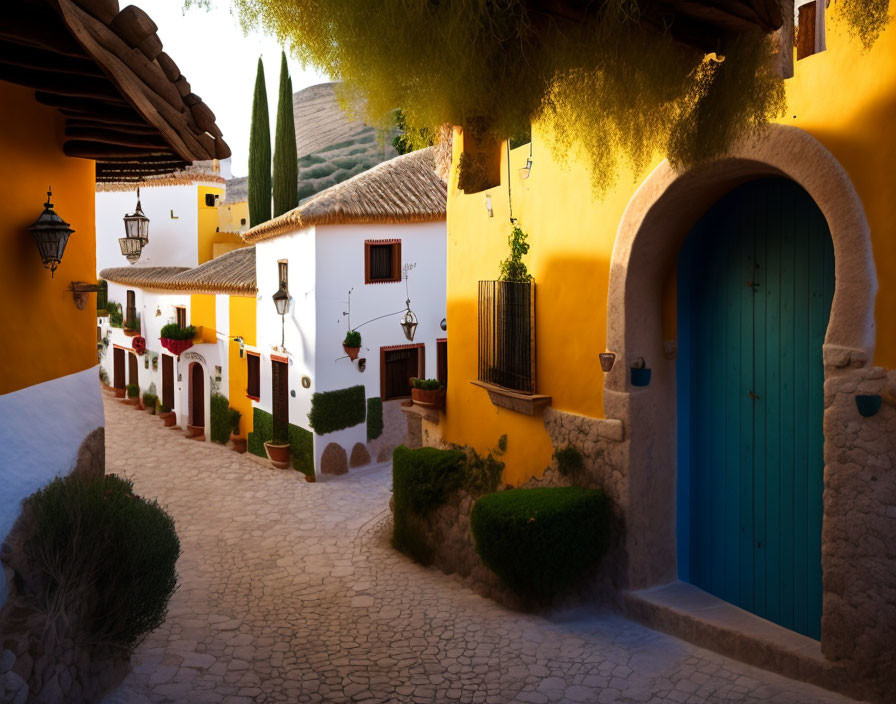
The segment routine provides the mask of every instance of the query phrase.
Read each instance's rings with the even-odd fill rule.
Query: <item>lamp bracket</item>
[[[97,284],[89,284],[85,282],[75,281],[70,283],[68,290],[72,293],[74,302],[78,310],[84,309],[88,300],[88,294],[99,292],[102,288]]]

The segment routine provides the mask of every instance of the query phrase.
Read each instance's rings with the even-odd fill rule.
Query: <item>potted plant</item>
[[[284,431],[279,431],[275,426],[274,435],[271,441],[266,441],[264,445],[266,453],[273,466],[280,469],[286,469],[290,467],[290,444]]]
[[[188,326],[184,328],[179,327],[176,323],[170,323],[162,327],[160,334],[160,341],[163,347],[168,350],[173,354],[177,356],[188,349],[193,346],[193,339],[196,334],[196,330],[194,326]]]
[[[411,378],[410,382],[411,384],[412,400],[414,404],[423,407],[437,409],[444,409],[446,392],[439,381],[435,379],[429,379]]]
[[[632,365],[631,370],[631,382],[632,386],[641,387],[647,387],[651,378],[651,370],[647,367],[644,359],[639,357]]]
[[[232,443],[233,450],[241,454],[246,452],[247,448],[247,438],[239,436],[239,425],[241,417],[241,413],[237,410],[233,408],[229,408],[229,419],[232,430],[230,439]]]
[[[144,408],[152,415],[156,415],[157,398],[154,394],[146,392],[148,393],[144,393],[142,399]]]
[[[160,404],[159,410],[160,410],[159,416],[163,421],[165,427],[171,427],[175,425],[176,421],[176,415],[169,407],[164,404]]]
[[[139,402],[139,387],[135,384],[128,384],[126,387],[126,393],[127,397],[125,403],[136,406]]]
[[[343,342],[343,348],[346,354],[351,360],[355,360],[358,356],[361,346],[361,336],[359,332],[355,330],[349,330],[347,333]]]
[[[124,324],[124,335],[131,337],[136,337],[140,335],[141,326],[140,321],[140,316],[136,315],[132,320],[126,320]],[[145,343],[144,348],[145,350]]]

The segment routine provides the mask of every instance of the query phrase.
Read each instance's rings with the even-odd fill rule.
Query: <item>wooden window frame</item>
[[[184,329],[187,327],[186,308],[185,306],[174,306],[175,313],[176,323],[180,329]],[[181,314],[183,319],[181,321]]]
[[[260,401],[260,390],[261,386],[260,381],[261,357],[260,353],[253,352],[246,350],[247,378],[246,397],[256,402]],[[258,395],[253,395],[249,392],[253,390],[250,385],[251,380],[251,370],[249,366],[249,357],[253,357],[257,359],[257,384],[255,389],[258,393]]]
[[[125,322],[125,326],[131,328],[136,322],[136,295],[134,290],[126,290]]]
[[[364,245],[364,272],[365,284],[379,284],[401,282],[401,266],[402,256],[400,239],[383,239],[375,240],[365,240]],[[371,279],[370,272],[370,256],[371,246],[385,246],[393,246],[392,255],[392,277],[385,279]]]
[[[796,10],[798,14],[798,20],[795,30],[796,60],[798,61],[826,50],[825,9],[825,2],[817,0],[812,0],[799,6]]]
[[[440,383],[447,386],[447,354],[448,338],[437,338],[436,343],[436,354],[437,358],[436,369],[436,377]],[[445,379],[441,378],[440,372],[443,365],[443,357],[444,355]],[[442,351],[444,343],[444,354]]]
[[[418,349],[418,378],[425,378],[425,343],[416,343],[412,344],[385,346],[380,348],[380,397],[382,401],[402,399],[410,396],[386,397],[386,386],[385,361],[387,352],[405,349]]]

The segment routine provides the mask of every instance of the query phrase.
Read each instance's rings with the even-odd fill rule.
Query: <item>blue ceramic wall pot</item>
[[[641,387],[647,387],[651,378],[651,369],[647,368],[639,368],[633,367],[631,370],[631,382],[632,386]]]
[[[861,416],[866,417],[871,417],[877,414],[881,408],[882,404],[882,398],[879,394],[864,395],[860,394],[855,396],[856,406]]]

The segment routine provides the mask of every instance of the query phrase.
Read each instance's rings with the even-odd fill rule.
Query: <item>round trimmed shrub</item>
[[[155,502],[134,495],[131,481],[112,475],[91,479],[74,476],[58,478],[28,498],[24,506],[34,526],[23,545],[25,553],[41,572],[43,608],[49,613],[64,613],[71,622],[78,622],[90,641],[131,650],[149,633],[165,621],[169,600],[177,584],[175,565],[180,553],[179,541],[172,518]]]
[[[508,490],[483,496],[474,503],[471,518],[471,526],[477,551],[486,565],[499,576],[506,585],[521,595],[541,599],[549,598],[571,587],[576,580],[599,563],[609,546],[611,509],[608,498],[601,490],[588,490],[577,487],[558,487]]]

